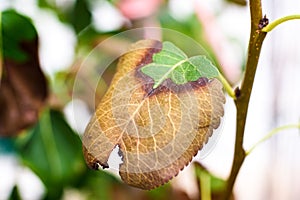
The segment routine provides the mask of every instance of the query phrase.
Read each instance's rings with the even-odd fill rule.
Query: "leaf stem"
[[[275,27],[282,23],[287,21],[290,20],[300,19],[300,14],[293,14],[295,15],[291,15],[287,16],[277,19],[271,23],[267,25],[267,26],[262,29],[263,32],[268,32],[272,31]]]
[[[231,97],[235,100],[236,100],[236,96],[234,90],[233,91],[232,87],[226,79],[220,72],[218,77],[217,77],[221,82],[223,84],[224,88],[230,97]]]
[[[209,174],[205,172],[201,172],[200,175],[200,183],[201,199],[204,200],[211,200],[211,178]]]
[[[276,128],[271,131],[265,136],[251,147],[247,152],[246,150],[246,156],[248,156],[256,147],[270,138],[276,134],[284,130],[292,129],[295,128],[300,130],[300,123],[298,124],[293,124],[281,126]]]

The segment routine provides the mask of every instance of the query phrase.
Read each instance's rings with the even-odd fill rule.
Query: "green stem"
[[[220,80],[229,96],[233,98],[235,100],[236,98],[235,93],[231,86],[226,79],[220,72],[219,75],[217,78]]]
[[[201,200],[211,200],[211,181],[210,176],[209,174],[205,172],[201,172],[200,175],[200,184],[201,188],[200,186],[201,196]]]
[[[296,15],[291,15],[280,18],[267,25],[267,26],[262,29],[263,32],[269,32],[273,30],[274,28],[280,24],[289,20],[300,19],[300,15],[298,14],[294,14]]]
[[[246,152],[246,156],[250,154],[256,147],[270,138],[281,131],[291,129],[297,128],[295,129],[300,129],[300,123],[298,124],[294,124],[286,125],[279,127],[276,128],[271,131],[264,137],[256,143]]]

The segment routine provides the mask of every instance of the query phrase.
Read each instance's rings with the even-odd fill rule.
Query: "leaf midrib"
[[[188,62],[188,58],[187,58],[183,60],[181,60],[181,61],[177,63],[166,72],[168,73],[166,73],[161,77],[159,81],[154,84],[153,89],[157,88],[165,79],[167,79],[169,74],[179,66],[185,62]]]

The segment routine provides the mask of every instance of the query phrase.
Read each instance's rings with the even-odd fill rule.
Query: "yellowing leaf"
[[[150,40],[142,40],[132,45],[130,51],[120,58],[116,73],[107,92],[101,101],[85,132],[82,140],[84,153],[87,164],[92,168],[97,169],[100,165],[104,168],[109,167],[107,162],[111,152],[118,144],[123,161],[120,167],[120,176],[127,184],[144,189],[152,189],[167,182],[179,173],[191,160],[209,139],[213,132],[219,125],[221,116],[223,116],[223,105],[225,101],[221,83],[216,79],[199,78],[198,80],[178,85],[167,79],[153,90],[154,80],[140,71],[141,67],[151,63],[153,54],[159,52],[162,47],[161,42]]]

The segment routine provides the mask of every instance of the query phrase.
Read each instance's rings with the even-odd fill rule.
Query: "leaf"
[[[13,154],[15,152],[14,143],[14,139],[12,138],[0,137],[0,154]]]
[[[220,118],[223,114],[223,105],[225,101],[221,83],[216,79],[199,78],[198,80],[179,85],[174,84],[170,79],[166,80],[153,91],[153,80],[140,71],[141,67],[152,62],[153,54],[161,51],[162,46],[161,42],[153,40],[142,40],[132,45],[130,51],[121,57],[117,67],[117,71],[107,92],[99,104],[95,113],[86,129],[82,139],[84,155],[87,163],[91,168],[96,169],[100,166],[104,168],[110,167],[107,162],[113,149],[118,146],[123,160],[119,172],[121,177],[127,184],[144,189],[152,189],[166,183],[187,165],[208,140],[212,133],[219,125]]]
[[[162,50],[160,52],[153,55],[153,62],[142,67],[141,71],[152,78],[155,83],[153,89],[157,88],[164,81],[169,78],[176,84],[184,84],[190,81],[195,81],[201,77],[212,78],[218,77],[219,73],[216,67],[204,56],[196,56],[189,58],[186,55],[186,54],[173,44],[169,42],[164,42]]]
[[[161,11],[159,18],[160,23],[164,28],[174,30],[179,32],[191,38],[195,41],[200,45],[202,50],[199,49],[199,46],[195,45],[192,45],[193,43],[187,41],[181,37],[178,37],[178,34],[168,34],[166,38],[170,41],[176,41],[177,45],[186,50],[186,52],[200,52],[197,54],[205,55],[209,55],[209,58],[215,63],[221,73],[222,71],[216,53],[208,42],[206,37],[204,24],[201,22],[196,14],[191,15],[183,21],[179,21],[173,18],[169,11],[166,9]]]
[[[2,34],[2,12],[0,12],[0,82],[2,78],[3,64],[3,46],[2,42],[3,44],[2,37],[3,39]]]
[[[13,188],[13,189],[9,198],[9,200],[22,200],[21,195],[20,195],[18,187],[15,185]]]
[[[35,124],[38,119],[38,114],[46,99],[48,91],[46,79],[40,67],[38,55],[38,38],[36,30],[28,18],[17,13],[13,10],[7,10],[2,13],[2,19],[1,23],[2,31],[2,36],[0,39],[3,45],[3,72],[0,87],[0,135],[9,136],[15,135],[21,130]]]
[[[195,162],[194,164],[195,168],[195,171],[197,179],[198,185],[199,185],[201,198],[198,199],[204,199],[205,195],[210,195],[209,199],[222,199],[222,196],[226,188],[226,181],[212,174],[203,166],[199,163]],[[208,192],[209,190],[209,194]]]
[[[88,193],[85,199],[97,200],[96,199],[102,200],[108,199],[106,200],[113,199],[119,199],[118,197],[117,191],[122,187],[125,185],[121,183],[117,177],[111,174],[104,171],[99,171],[99,172],[89,170],[87,170],[85,176],[80,179],[80,184],[76,186],[76,189],[82,190],[83,195],[84,194]],[[122,191],[122,197],[126,196],[124,191]],[[124,198],[127,199],[131,199],[129,198]]]
[[[71,129],[60,112],[46,109],[42,114],[38,123],[29,133],[26,138],[20,138],[16,144],[18,150],[25,165],[29,166],[40,178],[46,186],[48,192],[48,196],[52,196],[55,200],[59,198],[55,195],[59,195],[59,190],[62,190],[63,186],[69,185],[80,180],[80,176],[85,170],[85,168],[81,150],[81,142],[79,137]]]
[[[90,12],[87,0],[76,0],[74,7],[71,13],[71,18],[70,20],[77,34],[78,33],[79,33],[91,23],[91,12]],[[81,17],[78,17],[79,16]]]
[[[35,41],[37,38],[37,33],[30,19],[24,16],[19,14],[13,10],[7,10],[2,13],[2,32],[3,48],[4,58],[6,58],[21,62],[28,60],[31,55],[24,48],[26,42]]]
[[[247,1],[245,0],[225,0],[229,3],[233,3],[240,6],[246,6],[247,5]]]

